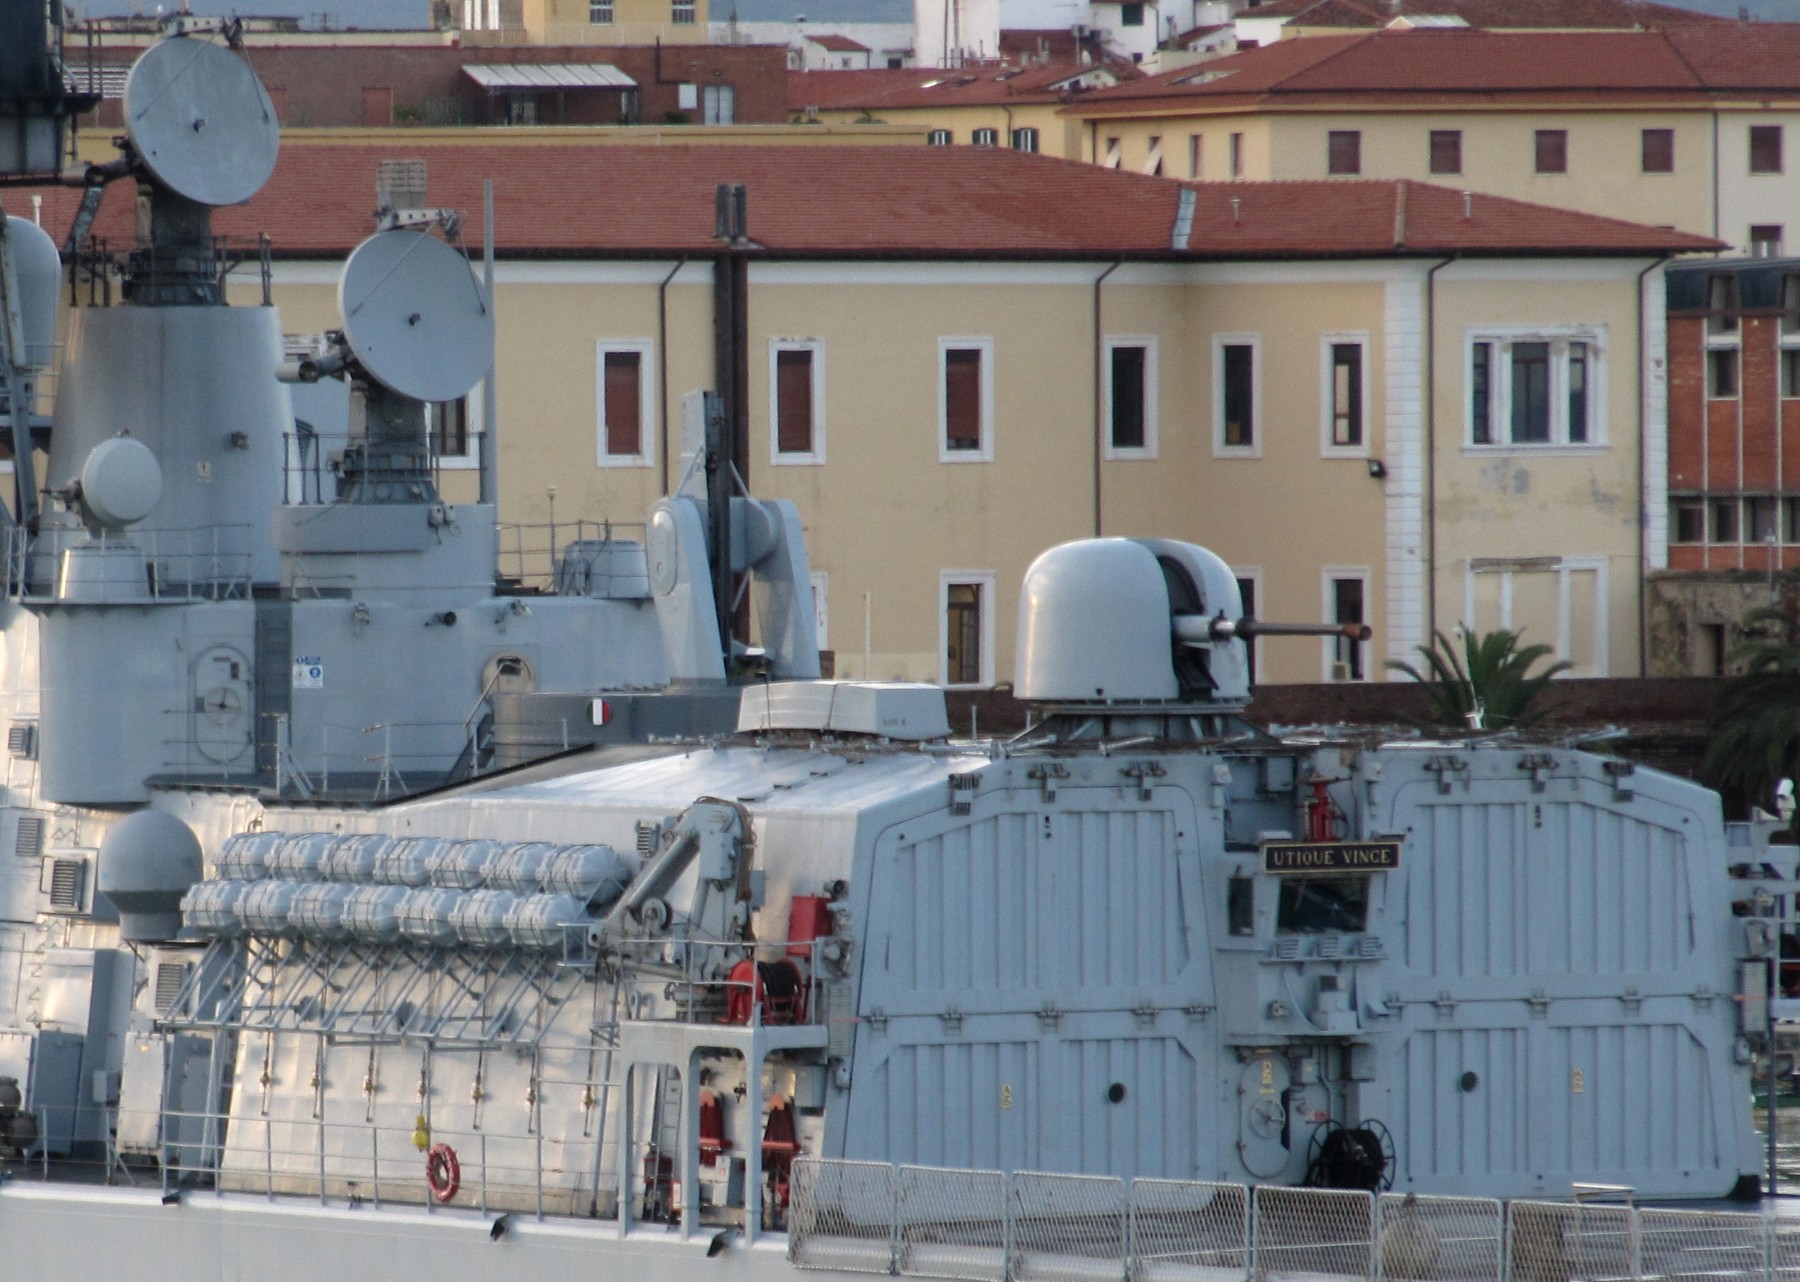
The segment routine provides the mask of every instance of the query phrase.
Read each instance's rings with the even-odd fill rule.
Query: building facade
[[[634,520],[679,480],[680,397],[693,388],[723,388],[743,435],[740,465],[755,493],[795,500],[807,526],[823,640],[839,674],[988,687],[1011,679],[1016,594],[1027,565],[1049,545],[1094,534],[1182,538],[1212,546],[1236,568],[1252,613],[1277,620],[1370,622],[1374,642],[1260,641],[1261,680],[1379,680],[1437,628],[1510,626],[1552,645],[1584,675],[1634,675],[1642,668],[1642,579],[1667,501],[1643,461],[1663,450],[1661,267],[1668,255],[1710,243],[1680,234],[1409,183],[1184,185],[998,150],[911,148],[578,148],[419,146],[428,203],[469,210],[464,236],[478,244],[482,178],[497,179],[498,450],[503,520],[514,525]],[[289,331],[334,326],[338,263],[362,234],[386,147],[323,137],[293,142],[257,202],[218,214],[220,231],[274,237],[274,292]],[[446,494],[466,502],[486,435],[467,412],[445,411]],[[743,345],[724,358],[716,344],[717,273],[743,263]],[[746,185],[749,238],[729,246],[713,239],[714,188],[724,181]],[[112,196],[100,213],[101,232],[129,239],[129,202]],[[46,193],[48,222],[67,217],[70,193]]]

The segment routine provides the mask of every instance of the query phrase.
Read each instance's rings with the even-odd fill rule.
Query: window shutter
[[[629,456],[642,454],[642,428],[640,408],[640,352],[606,352],[604,358],[606,452],[610,455]]]
[[[814,451],[813,432],[813,352],[809,350],[779,350],[776,357],[777,389],[777,450],[784,454],[809,454]]]
[[[952,349],[945,352],[945,385],[946,447],[953,450],[978,450],[981,446],[981,351],[977,349]]]

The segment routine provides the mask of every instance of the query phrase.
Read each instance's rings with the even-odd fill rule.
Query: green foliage
[[[1700,768],[1704,780],[1744,801],[1767,806],[1774,786],[1780,778],[1800,775],[1800,623],[1779,608],[1771,606],[1751,611],[1743,618],[1744,640],[1729,653],[1728,660],[1742,671],[1724,683],[1715,710],[1712,729]]]
[[[1520,646],[1521,633],[1499,630],[1478,637],[1462,632],[1460,645],[1442,632],[1434,633],[1433,645],[1416,647],[1425,660],[1425,672],[1405,662],[1389,661],[1388,666],[1428,686],[1428,718],[1432,723],[1472,729],[1470,714],[1481,709],[1481,727],[1492,730],[1516,726],[1533,718],[1531,706],[1556,674],[1572,666],[1566,661],[1558,661],[1533,675],[1531,667],[1552,654],[1551,646],[1539,644]]]

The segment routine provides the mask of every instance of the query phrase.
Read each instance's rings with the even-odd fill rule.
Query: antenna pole
[[[482,422],[482,438],[480,446],[479,503],[498,505],[499,483],[497,437],[497,343],[494,356],[483,383]],[[495,311],[494,273],[495,265],[494,210],[494,183],[490,178],[484,181],[483,200],[483,284],[490,316]]]

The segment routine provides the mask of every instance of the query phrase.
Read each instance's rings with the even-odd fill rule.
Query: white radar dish
[[[453,247],[423,231],[391,230],[375,235],[358,246],[346,262],[339,285],[339,303],[346,341],[368,374],[392,391],[425,402],[453,401],[465,395],[487,375],[494,355],[494,323],[486,298],[467,260]]]
[[[212,207],[246,202],[266,183],[275,168],[279,129],[273,103],[256,75],[244,58],[205,40],[186,36],[170,38],[148,49],[133,65],[125,86],[125,125],[134,150],[156,179],[181,196]]]

